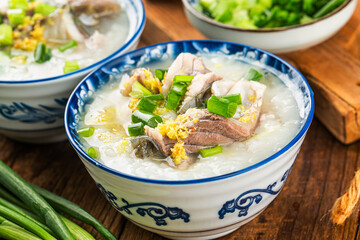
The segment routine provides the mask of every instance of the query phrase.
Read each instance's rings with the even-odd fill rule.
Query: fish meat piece
[[[173,78],[177,75],[192,75],[196,76],[198,74],[204,74],[210,72],[210,70],[206,68],[204,64],[202,59],[192,54],[188,53],[181,53],[170,66],[167,73],[164,78],[161,93],[166,97],[171,88],[173,83]]]
[[[57,10],[49,16],[50,18],[46,23],[44,30],[44,36],[47,42],[58,44],[63,44],[69,42],[70,40],[74,40],[80,43],[84,42],[85,36],[80,32],[75,23],[72,15],[68,7],[61,10],[61,11]]]
[[[120,4],[115,1],[111,0],[69,0],[69,3],[72,11],[78,16],[83,14],[97,18],[107,17],[118,14],[121,8]]]
[[[188,109],[202,106],[205,102],[204,95],[209,89],[210,91],[211,86],[213,83],[222,79],[222,77],[213,72],[208,72],[210,73],[196,75],[189,86],[184,99],[180,107],[178,112],[181,113],[185,113]]]

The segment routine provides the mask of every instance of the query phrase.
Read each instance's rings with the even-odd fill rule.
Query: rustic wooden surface
[[[345,191],[356,170],[360,168],[360,142],[346,146],[337,141],[325,127],[315,118],[310,128],[299,155],[284,188],[273,203],[258,217],[238,230],[220,239],[245,240],[261,239],[265,240],[276,239],[282,240],[297,239],[346,239],[350,240],[360,239],[359,222],[359,207],[356,207],[354,214],[349,218],[343,226],[335,226],[329,220],[329,210],[336,198]],[[68,142],[46,145],[33,145],[18,143],[0,135],[0,158],[28,181],[52,191],[80,205],[91,213],[108,227],[120,240],[162,240],[163,238],[142,229],[129,222],[108,203],[98,190]],[[204,38],[201,34],[192,27],[185,17],[179,0],[146,0],[145,4],[147,12],[147,24],[141,40],[140,46],[173,40]],[[94,230],[86,226],[82,225],[98,239],[101,239]],[[341,38],[342,33],[334,38]]]

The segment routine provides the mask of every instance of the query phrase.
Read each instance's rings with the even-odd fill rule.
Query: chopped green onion
[[[77,46],[77,42],[74,40],[69,41],[71,42],[66,43],[63,45],[59,47],[58,48],[60,52],[64,52],[69,49]]]
[[[237,104],[238,105],[242,104],[241,95],[239,94],[230,94],[232,95],[223,96],[222,98],[231,101],[229,102],[233,102]]]
[[[57,8],[57,7],[44,3],[39,3],[35,8],[34,12],[42,15],[43,16],[47,16],[54,12]]]
[[[63,71],[65,74],[68,73],[75,71],[80,69],[79,65],[77,61],[67,61],[66,59],[65,64],[63,70]]]
[[[152,112],[151,113],[155,110],[158,105],[158,104],[151,101],[143,97],[139,102],[137,106],[138,109],[143,110],[148,112]]]
[[[195,76],[189,75],[176,75],[173,80],[173,83],[191,83],[194,77]]]
[[[15,240],[41,240],[41,239],[29,232],[24,229],[17,226],[3,225],[2,223],[0,226],[0,238]]]
[[[167,70],[161,69],[156,69],[155,72],[155,77],[159,79],[161,82],[164,78],[166,72],[167,74]]]
[[[143,96],[153,95],[152,94],[150,91],[137,81],[132,85],[132,91],[129,95],[133,97],[137,97],[139,98]]]
[[[184,96],[187,91],[187,89],[188,85],[179,83],[175,83],[175,85],[174,83],[171,89],[171,91],[175,92],[176,94],[180,96]]]
[[[87,154],[92,158],[96,159],[98,156],[98,152],[95,148],[91,147],[90,146],[87,150]]]
[[[77,46],[78,45],[76,41],[75,40],[71,40],[71,41],[59,47],[58,48],[60,52],[63,52],[69,49]]]
[[[152,113],[141,110],[137,110],[135,111],[134,111],[131,117],[133,123],[137,123],[141,122],[146,125],[147,125],[152,128],[155,128],[158,124],[163,122],[161,117]]]
[[[325,6],[324,6],[317,12],[313,15],[314,19],[319,18],[324,16],[331,12],[337,8],[346,1],[344,0],[331,0],[327,2]]]
[[[29,10],[29,6],[27,0],[9,0],[8,3],[9,10],[10,9],[21,9],[25,11]]]
[[[172,110],[176,110],[176,109],[178,106],[180,102],[181,98],[182,97],[178,95],[174,92],[172,91],[170,91],[167,97],[167,102],[165,107],[168,109]]]
[[[145,96],[143,97],[149,100],[156,100],[154,101],[160,100],[164,100],[164,98],[163,94],[155,94],[157,95],[153,95]]]
[[[77,134],[84,137],[89,137],[93,135],[95,130],[95,128],[91,126],[92,127],[88,127],[77,130]]]
[[[5,24],[1,24],[0,27],[0,45],[3,46],[11,45],[13,42],[12,27],[9,25]]]
[[[252,68],[250,68],[247,74],[246,73],[245,79],[252,81],[259,81],[262,77],[263,75],[259,72],[256,70]]]
[[[233,117],[235,115],[237,108],[237,104],[226,99],[221,98],[214,96],[212,96],[207,102],[207,108],[209,112],[213,113],[229,118]]]
[[[206,149],[202,149],[199,151],[200,155],[204,158],[215,155],[221,153],[222,153],[223,150],[221,146],[217,146],[215,147]]]
[[[51,59],[51,50],[47,48],[45,44],[43,43],[38,43],[34,52],[34,58],[36,63],[43,63]]]
[[[12,26],[16,26],[23,23],[25,19],[25,12],[21,9],[8,9],[7,14],[9,22]]]
[[[145,134],[144,130],[144,126],[145,126],[142,122],[138,122],[138,123],[131,124],[128,126],[128,130],[129,136],[138,136],[143,135]]]

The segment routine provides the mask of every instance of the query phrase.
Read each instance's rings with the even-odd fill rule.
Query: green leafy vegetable
[[[250,68],[247,74],[246,73],[245,79],[252,81],[259,81],[262,77],[263,75],[259,72],[256,70],[252,68]]]

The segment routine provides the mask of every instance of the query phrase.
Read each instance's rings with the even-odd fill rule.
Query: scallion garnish
[[[151,113],[155,110],[158,105],[150,100],[146,99],[147,98],[142,97],[137,106],[138,109],[146,111]]]
[[[191,83],[194,77],[195,76],[189,75],[176,75],[173,80],[174,85],[176,83]]]
[[[145,126],[142,122],[138,122],[138,123],[131,124],[128,126],[128,130],[129,136],[138,136],[143,135],[145,134],[144,130],[144,126]]]
[[[60,52],[63,52],[69,49],[77,46],[78,45],[76,41],[75,40],[71,40],[71,41],[59,47],[58,48]]]
[[[225,96],[224,96],[221,98],[229,100],[231,102],[233,102],[237,104],[238,105],[242,104],[241,95],[239,94],[233,94]]]
[[[133,123],[137,123],[141,122],[145,125],[147,125],[152,128],[155,128],[158,124],[163,122],[161,117],[152,113],[141,110],[137,110],[135,111],[134,111],[131,117]]]
[[[171,91],[175,92],[176,94],[180,96],[184,96],[187,90],[188,85],[180,83],[174,83],[171,89]]]
[[[65,64],[63,70],[63,71],[65,74],[68,73],[75,71],[80,69],[79,65],[77,61],[67,61],[66,59]]]
[[[259,81],[262,77],[263,75],[259,72],[256,70],[252,68],[250,68],[247,74],[246,73],[245,79],[252,81]]]
[[[237,104],[226,99],[217,97],[216,96],[212,96],[207,102],[207,108],[209,112],[213,113],[229,118],[233,117],[235,115],[237,108]]]
[[[165,74],[167,71],[168,70],[160,69],[156,69],[155,72],[155,77],[159,79],[161,82],[164,78]]]
[[[36,63],[43,63],[51,59],[51,50],[47,48],[45,44],[43,43],[38,43],[36,47],[34,53],[34,58]]]
[[[43,16],[47,16],[54,12],[57,8],[57,7],[44,3],[40,3],[35,7],[34,12],[42,15]]]
[[[132,85],[132,92],[129,94],[130,96],[139,98],[145,96],[152,95],[152,93],[150,91],[137,81]]]
[[[87,154],[92,158],[96,159],[98,156],[98,152],[95,148],[91,147],[90,146],[87,150]]]
[[[178,106],[180,102],[181,98],[181,96],[177,95],[175,92],[171,91],[170,91],[167,97],[166,108],[172,110],[176,110],[176,109]]]
[[[95,128],[91,126],[92,127],[88,127],[77,130],[77,134],[84,137],[89,137],[93,135],[95,130]]]
[[[12,32],[13,34],[12,27],[9,25],[5,24],[1,24],[0,27],[0,46],[7,46],[12,44],[13,42],[13,37]]]
[[[155,94],[157,95],[153,95],[145,96],[143,97],[149,100],[153,100],[157,101],[160,100],[164,100],[164,98],[163,94]]]
[[[202,149],[199,151],[200,155],[204,158],[215,155],[221,153],[223,152],[221,151],[223,151],[221,146],[217,146],[215,147],[206,149]]]
[[[7,14],[7,15],[9,22],[12,26],[16,26],[23,23],[25,19],[25,12],[21,9],[8,9]]]

